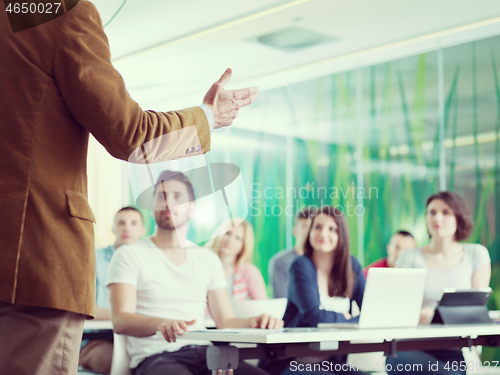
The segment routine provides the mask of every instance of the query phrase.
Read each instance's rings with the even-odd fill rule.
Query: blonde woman
[[[218,255],[222,262],[226,278],[228,282],[228,291],[229,297],[233,300],[260,299],[266,299],[268,298],[263,277],[259,270],[252,262],[254,247],[254,232],[250,223],[243,221],[242,223],[210,242],[208,246]]]

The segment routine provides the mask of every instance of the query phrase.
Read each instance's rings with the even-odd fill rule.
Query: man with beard
[[[134,370],[134,375],[177,374],[190,374],[208,372],[206,365],[206,349],[209,342],[195,340],[176,340],[177,336],[188,330],[188,325],[192,329],[203,329],[206,304],[218,328],[281,328],[284,322],[266,314],[248,319],[236,318],[227,294],[225,277],[221,262],[215,253],[195,245],[186,239],[189,220],[193,216],[195,205],[194,190],[188,178],[180,172],[163,171],[158,178],[154,190],[153,211],[158,230],[153,236],[120,248],[112,259],[108,276],[113,326],[116,333],[128,335],[127,349],[131,359],[130,367]],[[236,370],[236,374],[262,374],[262,371],[242,361]],[[164,337],[155,335],[158,330]]]

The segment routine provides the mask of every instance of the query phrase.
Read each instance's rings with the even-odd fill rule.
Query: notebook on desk
[[[318,328],[383,328],[414,327],[419,324],[420,312],[422,304],[425,282],[426,270],[424,269],[369,268],[362,303],[361,312],[359,318],[359,323],[322,323],[318,324]]]

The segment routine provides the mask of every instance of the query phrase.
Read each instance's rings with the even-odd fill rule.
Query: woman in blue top
[[[285,327],[316,327],[318,323],[356,322],[359,317],[351,318],[351,303],[355,300],[360,308],[365,285],[365,279],[362,268],[357,260],[349,252],[349,234],[347,222],[341,211],[333,207],[323,206],[312,217],[312,222],[304,246],[304,255],[296,258],[290,266],[288,290],[288,303],[284,317]],[[271,374],[296,374],[301,372],[291,365],[302,361],[298,358],[295,363],[288,360],[262,363],[262,367]],[[347,355],[319,359],[319,363],[325,360],[338,365],[345,364]],[[347,371],[337,371],[334,373],[345,374]],[[317,372],[306,371],[310,375]],[[326,371],[317,373],[332,374]],[[356,374],[363,374],[360,370]]]
[[[312,219],[312,223],[304,245],[304,256],[299,257],[291,264],[289,272],[288,303],[284,317],[285,327],[316,327],[318,323],[331,323],[351,321],[355,322],[358,318],[351,318],[351,302],[355,300],[360,309],[365,285],[365,279],[359,262],[350,254],[349,245],[349,232],[346,219],[340,210],[326,205],[320,209]]]

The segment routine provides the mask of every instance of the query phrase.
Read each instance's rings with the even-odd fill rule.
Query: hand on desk
[[[419,324],[430,324],[432,318],[434,313],[434,309],[430,307],[425,308],[421,309],[420,318]]]
[[[284,324],[283,320],[279,319],[276,318],[267,314],[263,314],[259,316],[258,317],[250,318],[250,324],[251,328],[272,329],[277,329],[282,328]]]
[[[229,67],[223,74],[218,81],[212,85],[204,97],[203,104],[206,104],[211,110],[214,116],[215,122],[214,129],[231,125],[233,121],[236,117],[240,108],[250,104],[258,97],[258,87],[253,87],[236,90],[224,90],[224,86],[229,82],[232,74],[232,71]]]
[[[195,324],[196,320],[187,321],[181,320],[165,320],[157,326],[157,331],[160,331],[168,342],[176,342],[176,335],[182,335],[182,333],[188,331],[188,325]]]

